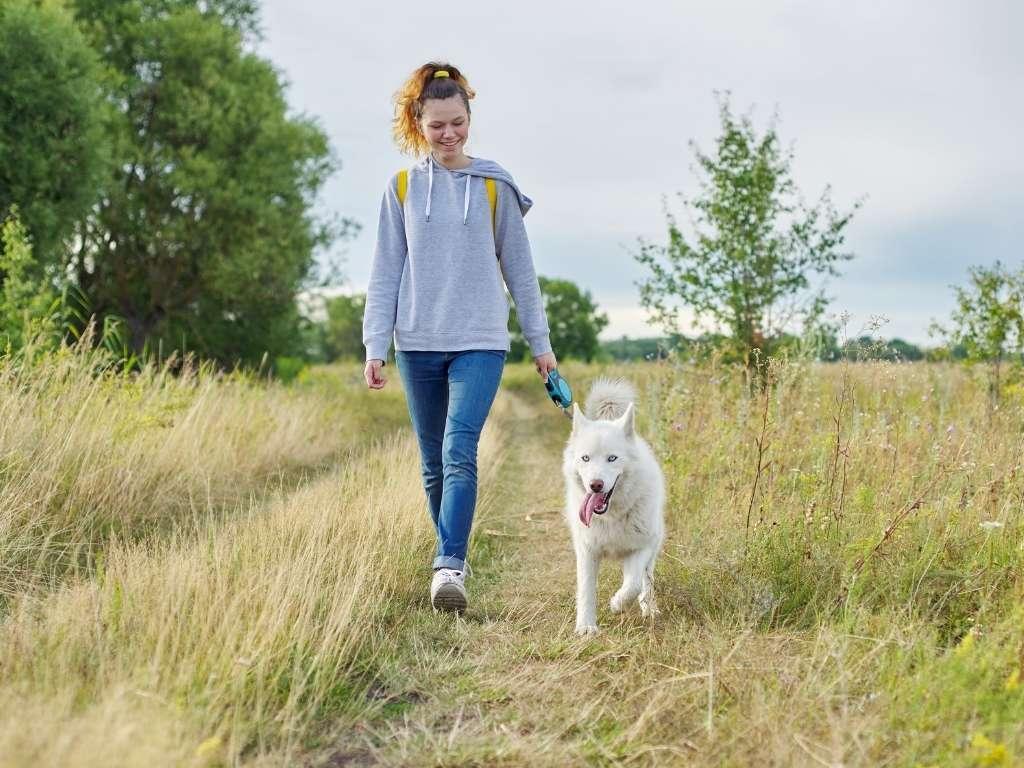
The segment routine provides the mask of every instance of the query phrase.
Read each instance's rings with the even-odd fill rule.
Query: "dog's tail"
[[[588,394],[584,409],[584,413],[587,418],[593,420],[614,420],[622,415],[631,401],[635,404],[637,397],[634,386],[627,380],[620,378],[599,377],[593,383]]]

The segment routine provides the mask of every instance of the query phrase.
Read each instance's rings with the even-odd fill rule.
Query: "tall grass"
[[[168,493],[160,513],[176,523],[159,536],[142,534],[155,520],[118,504],[119,523],[135,534],[114,536],[91,567],[47,594],[24,592],[12,598],[0,634],[0,765],[154,765],[293,764],[303,753],[365,714],[392,704],[387,682],[375,675],[377,657],[389,652],[391,633],[400,628],[412,605],[424,605],[434,536],[420,481],[418,450],[409,430],[359,438],[328,471],[298,486],[284,486],[252,500],[232,492],[231,481],[250,483],[268,470],[335,457],[344,440],[337,431],[346,410],[360,411],[364,395],[348,384],[339,404],[336,380],[351,380],[359,371],[343,366],[326,379],[287,389],[245,380],[170,380],[155,373],[132,380],[141,400],[152,398],[148,413],[176,394],[185,401],[175,422],[194,439],[155,443],[145,428],[126,434],[122,446],[136,472],[116,472],[122,491],[158,499],[141,457],[160,458],[182,488],[191,487],[193,471],[222,488],[229,514],[196,516]],[[501,447],[489,428],[480,442],[481,480],[487,483],[500,461]],[[231,457],[244,461],[245,445],[263,440],[276,446],[250,446],[261,455],[247,467],[233,468]],[[70,376],[83,393],[74,400],[82,413],[97,390]],[[203,446],[215,454],[203,469],[194,447]],[[64,461],[71,462],[80,444],[70,439]],[[342,411],[341,418],[322,424],[331,407]],[[226,431],[237,431],[226,448],[217,438]],[[113,391],[125,398],[128,382],[118,382]],[[404,408],[392,386],[391,409]],[[82,420],[101,433],[102,418]]]
[[[190,366],[173,376],[166,367],[149,366],[137,373],[119,372],[103,351],[84,344],[37,357],[0,357],[0,613],[10,597],[50,588],[69,574],[85,568],[112,537],[136,539],[214,514],[341,460],[343,453],[401,423],[401,399],[391,395],[361,404],[351,392],[344,398],[326,388],[288,388],[239,373],[222,375],[205,366]],[[374,430],[366,429],[372,417],[378,415]]]
[[[1024,594],[1024,475],[1021,467],[1024,402],[1012,388],[993,409],[982,372],[955,366],[870,363],[824,366],[773,360],[770,387],[752,396],[736,372],[713,362],[704,368],[665,364],[651,377],[646,401],[649,425],[670,479],[669,537],[659,577],[686,626],[705,627],[713,645],[736,637],[720,675],[713,709],[702,729],[694,712],[693,732],[699,751],[733,762],[888,765],[983,764],[991,755],[1024,758],[1024,699],[1016,684],[1024,659],[1020,605]],[[746,648],[778,645],[746,659]],[[680,700],[670,695],[663,706],[679,706]]]
[[[619,580],[613,563],[601,569],[598,638],[582,642],[573,636],[574,563],[559,509],[562,479],[552,475],[569,426],[542,403],[537,418],[503,425],[510,441],[521,443],[506,512],[483,520],[490,561],[481,619],[440,637],[420,623],[395,638],[391,664],[426,700],[395,718],[372,718],[363,758],[369,763],[392,766],[837,765],[880,766],[1017,765],[1024,754],[1024,697],[1020,683],[1024,654],[1020,445],[1024,414],[1013,390],[993,409],[982,372],[951,366],[864,363],[823,366],[796,361],[772,361],[770,388],[752,392],[744,372],[711,359],[704,363],[561,367],[582,401],[595,374],[626,375],[641,388],[638,431],[653,444],[669,479],[668,538],[654,577],[662,615],[649,624],[635,610],[616,617],[605,607]],[[527,398],[536,391],[532,372],[504,383]]]
[[[210,759],[266,747],[291,748],[295,740],[309,736],[312,720],[341,715],[358,697],[355,690],[370,683],[350,667],[373,646],[374,630],[397,584],[411,580],[411,571],[429,561],[421,490],[416,495],[416,458],[405,438],[385,442],[358,467],[326,476],[296,493],[247,508],[219,526],[201,525],[199,531],[161,543],[111,546],[95,579],[69,587],[38,604],[23,602],[7,622],[0,663],[9,672],[0,696],[10,707],[0,739],[24,738],[27,724],[20,718],[20,696],[30,689],[33,696],[85,703],[94,730],[106,729],[110,698],[144,702],[143,717],[161,721],[195,752],[205,742]],[[35,746],[50,760],[58,757],[43,736]],[[132,723],[131,706],[121,701],[123,724]],[[110,765],[114,754],[97,754],[95,763]],[[140,732],[153,726],[139,723]]]
[[[908,614],[933,622],[946,642],[955,642],[970,629],[968,618],[1008,592],[1021,562],[1021,500],[1024,489],[1021,462],[1024,403],[1010,399],[992,413],[981,380],[962,368],[878,363],[848,367],[776,366],[774,385],[751,398],[727,371],[666,368],[649,405],[672,484],[671,516],[677,536],[668,550],[679,561],[708,564],[708,541],[716,541],[713,570],[730,575],[737,592],[715,588],[720,609],[735,613],[739,601],[762,600],[750,606],[770,625],[808,626],[827,619],[890,605],[894,594],[904,594]],[[748,552],[736,535],[751,513]]]
[[[430,613],[425,592],[433,537],[420,482],[418,458],[397,380],[384,392],[367,393],[355,365],[314,371],[290,387],[200,371],[179,379],[153,369],[135,377],[104,373],[80,353],[64,352],[39,367],[4,373],[2,494],[6,524],[7,612],[0,622],[0,765],[264,765],[374,763],[389,765],[861,765],[865,766],[1014,765],[1024,756],[1024,583],[1022,447],[1024,400],[1011,384],[994,405],[981,372],[945,365],[771,363],[768,388],[753,393],[742,371],[715,361],[614,366],[562,365],[582,401],[595,374],[627,374],[642,391],[637,429],[654,447],[668,478],[668,537],[654,577],[662,614],[651,624],[634,612],[612,617],[603,605],[617,584],[610,564],[601,572],[601,636],[588,642],[572,635],[573,561],[562,519],[559,462],[569,424],[545,400],[532,367],[509,366],[479,450],[480,491],[471,552],[473,617],[456,622]]]

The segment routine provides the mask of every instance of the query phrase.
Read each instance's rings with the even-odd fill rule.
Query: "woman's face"
[[[470,118],[462,99],[458,94],[445,99],[429,99],[424,103],[420,121],[420,129],[436,156],[442,160],[457,158],[462,155],[464,146],[468,138]]]

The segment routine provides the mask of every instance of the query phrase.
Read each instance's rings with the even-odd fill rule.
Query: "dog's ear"
[[[621,427],[624,433],[628,437],[632,437],[634,434],[634,422],[635,412],[634,405],[631,401],[625,411],[617,420],[617,424]]]
[[[577,403],[573,400],[572,407],[572,412],[573,416],[572,421],[572,433],[574,434],[583,427],[587,420],[583,414]]]

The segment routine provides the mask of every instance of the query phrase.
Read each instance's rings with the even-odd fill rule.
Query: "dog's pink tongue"
[[[607,494],[601,493],[587,493],[581,506],[579,512],[579,518],[584,525],[589,527],[595,509],[605,503]]]

